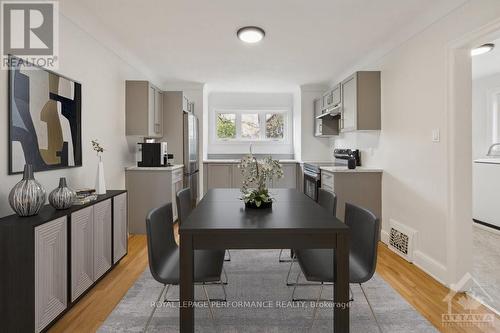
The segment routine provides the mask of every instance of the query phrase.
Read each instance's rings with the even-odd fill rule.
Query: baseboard
[[[388,245],[389,243],[389,233],[387,231],[383,230],[381,230],[381,240],[384,244]]]
[[[473,227],[484,230],[490,232],[494,234],[500,235],[500,229],[495,228],[492,226],[488,225],[476,220],[474,220]]]
[[[437,261],[420,251],[415,250],[413,254],[413,263],[418,267],[435,279],[443,285],[447,286],[449,285],[445,282],[447,279],[447,269],[444,265]]]

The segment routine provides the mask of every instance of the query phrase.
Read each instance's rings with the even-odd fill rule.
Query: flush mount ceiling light
[[[242,41],[246,43],[252,43],[250,44],[256,43],[260,41],[264,38],[265,34],[265,31],[261,28],[254,26],[247,26],[239,29],[238,29],[237,33],[237,37]]]
[[[488,43],[480,46],[471,50],[471,56],[475,56],[483,54],[489,52],[493,50],[495,46],[496,45],[492,43]]]

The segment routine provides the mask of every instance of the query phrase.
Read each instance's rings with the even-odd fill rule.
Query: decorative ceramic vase
[[[104,166],[102,160],[100,159],[98,166],[96,180],[96,193],[100,195],[105,194],[106,194],[106,187],[104,175]]]
[[[12,209],[20,216],[28,216],[37,215],[42,206],[45,204],[46,197],[46,193],[42,186],[34,178],[32,164],[25,164],[24,170],[23,179],[14,186],[10,192],[9,197],[9,203]]]
[[[76,194],[71,188],[67,187],[66,178],[62,177],[59,181],[59,186],[55,189],[49,194],[49,202],[54,208],[58,210],[62,210],[67,209],[71,207],[76,196]]]

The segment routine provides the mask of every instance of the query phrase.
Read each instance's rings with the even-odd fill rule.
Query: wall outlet
[[[435,142],[440,142],[440,129],[433,129],[432,134],[432,141]]]

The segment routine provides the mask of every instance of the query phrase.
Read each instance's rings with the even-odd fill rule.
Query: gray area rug
[[[333,332],[333,311],[329,302],[320,303],[316,320],[312,326],[313,303],[308,302],[304,304],[288,302],[293,288],[284,283],[289,266],[287,263],[278,263],[278,250],[247,250],[241,251],[231,250],[232,261],[224,263],[229,279],[227,304],[214,305],[215,320],[211,321],[206,302],[195,310],[196,332],[243,332],[247,333],[310,332]],[[437,332],[435,328],[382,279],[375,274],[372,280],[363,285],[383,332]],[[100,328],[98,332],[142,332],[157,299],[163,287],[153,279],[147,268]],[[378,328],[359,285],[352,285],[352,289],[354,300],[351,304],[351,332],[360,333],[378,332]],[[162,304],[157,310],[146,332],[179,332],[178,306],[172,303]],[[306,286],[297,288],[296,298],[318,298],[319,287]],[[210,298],[222,298],[223,294],[220,286],[207,286]],[[332,298],[334,287],[328,286],[323,289],[323,298]],[[170,288],[168,295],[169,299],[178,299],[178,286]],[[196,299],[203,300],[205,296],[201,287],[196,285],[195,290]],[[296,277],[300,267],[295,263],[292,277]],[[244,306],[237,301],[249,301]]]

